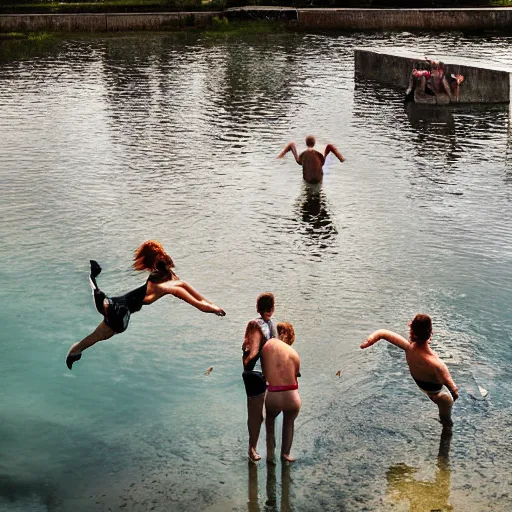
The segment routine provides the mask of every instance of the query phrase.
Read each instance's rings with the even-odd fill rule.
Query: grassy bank
[[[251,6],[313,7],[325,8],[340,7],[393,8],[471,7],[495,7],[512,6],[512,0],[99,0],[95,1],[87,0],[69,0],[64,2],[43,0],[0,0],[0,14],[57,13],[96,13],[119,12],[174,12],[212,10],[220,11],[230,7]]]
[[[17,32],[5,33],[0,34],[0,60],[17,60],[29,58],[43,54],[54,49],[62,38],[62,35],[51,34],[46,32],[25,34]]]

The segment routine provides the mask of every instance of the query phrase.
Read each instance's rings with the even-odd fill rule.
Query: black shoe
[[[66,358],[66,364],[69,369],[72,370],[72,367],[73,363],[81,359],[82,355],[81,352],[80,354],[70,355],[69,354]]]
[[[91,278],[95,278],[100,274],[102,270],[100,265],[94,260],[90,260],[91,272],[90,271]]]

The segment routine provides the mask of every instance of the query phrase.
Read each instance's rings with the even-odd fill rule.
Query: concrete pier
[[[428,54],[429,59],[440,60],[445,64],[446,74],[462,74],[465,78],[460,87],[460,103],[509,103],[511,98],[511,77],[512,70],[471,59],[456,58],[447,56]],[[414,67],[419,68],[418,63],[423,62],[426,55],[390,49],[355,49],[355,71],[356,77],[366,78],[391,85],[405,92],[408,85],[411,72]]]

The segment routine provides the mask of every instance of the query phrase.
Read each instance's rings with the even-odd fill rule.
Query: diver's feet
[[[100,274],[102,269],[101,268],[99,264],[95,261],[94,260],[90,260],[90,268],[91,266],[89,279],[91,288],[94,292],[99,291],[99,289],[96,281],[96,277]]]
[[[222,317],[226,316],[226,315],[225,311],[220,308],[219,309],[219,310],[215,312],[216,315]]]
[[[77,354],[68,354],[66,358],[66,364],[69,369],[72,370],[72,364],[81,359],[82,355],[83,354],[79,353]]]
[[[292,457],[288,454],[281,454],[281,459],[284,461],[291,463],[296,461],[296,459]]]
[[[102,270],[100,265],[94,260],[90,260],[91,272],[90,271],[91,278],[95,278],[100,274]]]
[[[254,462],[259,462],[257,461],[261,460],[261,456],[257,453],[255,448],[251,447],[250,447],[248,451],[248,455],[250,460]]]

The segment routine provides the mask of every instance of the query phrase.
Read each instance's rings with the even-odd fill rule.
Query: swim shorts
[[[247,396],[250,397],[256,397],[261,395],[265,393],[266,389],[266,381],[262,373],[257,371],[244,371],[242,374]]]

